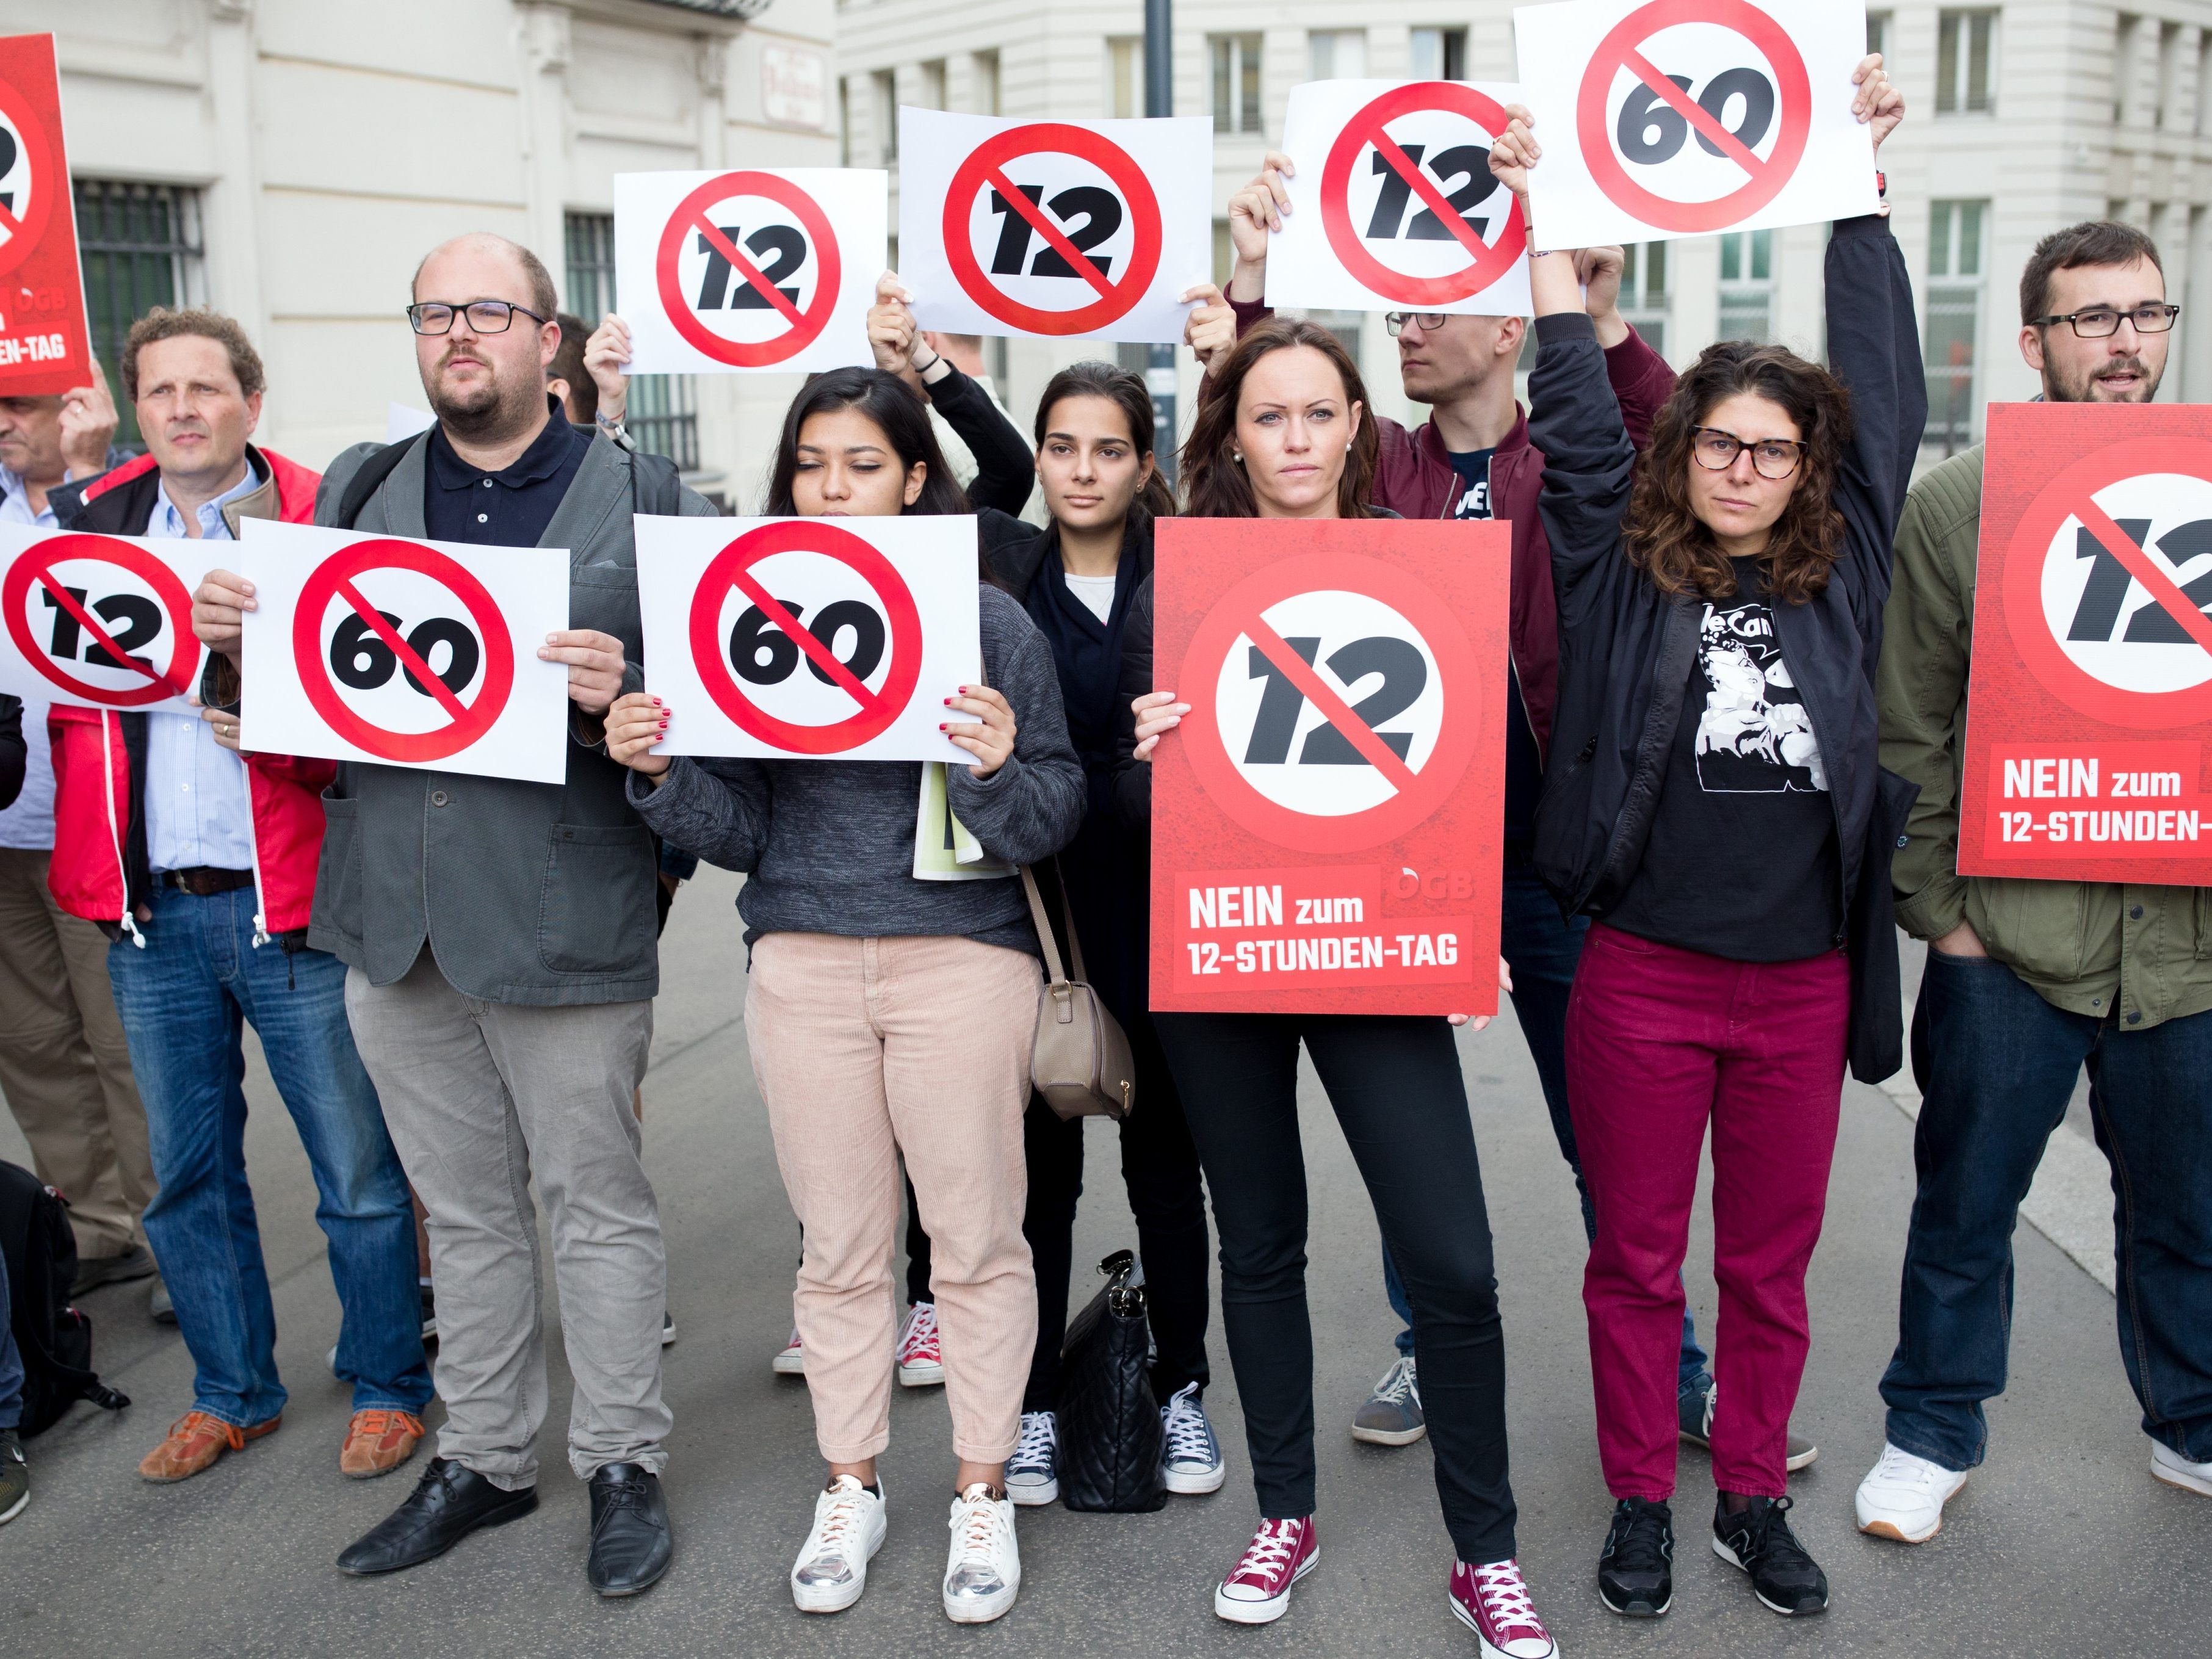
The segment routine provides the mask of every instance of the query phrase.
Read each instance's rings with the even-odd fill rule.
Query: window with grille
[[[701,464],[692,377],[675,375],[635,375],[629,378],[625,426],[640,450],[666,456],[685,471],[697,471]],[[565,220],[567,297],[569,308],[592,327],[615,305],[613,216],[570,212]]]
[[[1209,41],[1211,56],[1212,109],[1217,133],[1259,134],[1261,131],[1261,35],[1215,36]]]
[[[898,159],[897,118],[897,99],[894,72],[884,70],[871,76],[872,111],[879,164],[889,165]]]
[[[1002,114],[1002,80],[1000,55],[996,50],[976,52],[973,58],[973,99],[975,113],[995,117]]]
[[[1929,264],[1923,331],[1925,382],[1929,410],[1924,442],[1947,457],[1972,445],[1978,410],[1976,393],[1977,347],[1985,283],[1989,204],[1984,201],[1936,201],[1931,204]]]
[[[934,110],[944,110],[946,106],[947,68],[945,60],[933,60],[921,64],[921,94],[918,101],[923,107]]]
[[[1943,113],[1989,112],[1994,109],[1994,64],[1998,13],[1996,9],[1944,9],[1938,14],[1937,111]]]
[[[1314,31],[1309,35],[1311,77],[1316,80],[1364,78],[1366,72],[1366,34],[1364,30]]]
[[[1620,308],[1623,316],[1656,354],[1665,356],[1670,302],[1668,283],[1669,247],[1665,242],[1626,246]]]
[[[198,191],[167,185],[78,179],[74,191],[91,349],[106,371],[120,418],[116,442],[134,447],[141,442],[134,410],[125,397],[119,367],[122,344],[132,323],[157,306],[176,307],[202,303],[205,300],[201,203]]]
[[[1139,37],[1119,37],[1108,40],[1109,102],[1107,113],[1113,118],[1136,118],[1144,115],[1144,41]]]
[[[1772,338],[1772,312],[1775,286],[1773,232],[1768,229],[1727,234],[1720,239],[1719,335],[1722,339],[1768,343]]]
[[[1465,80],[1467,31],[1462,27],[1415,27],[1411,32],[1411,75],[1413,80]]]

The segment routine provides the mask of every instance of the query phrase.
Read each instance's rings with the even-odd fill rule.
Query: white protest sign
[[[617,308],[632,332],[631,374],[812,371],[872,364],[865,322],[878,277],[887,264],[887,174],[878,170],[804,168],[616,174],[614,184]]]
[[[244,614],[240,642],[243,683],[240,741],[242,750],[367,762],[556,784],[564,782],[570,745],[567,667],[535,655],[549,633],[568,627],[569,553],[558,549],[466,546],[249,519],[234,568],[254,586],[257,608]]]
[[[204,541],[82,534],[6,524],[0,532],[0,691],[27,698],[133,711],[195,713],[188,696],[197,690],[204,653],[191,627],[191,594],[207,569],[220,561]]]
[[[1796,0],[1569,0],[1515,10],[1520,75],[1544,155],[1529,177],[1536,247],[1545,251],[1818,222],[1873,213],[1880,202],[1869,131],[1852,116],[1852,72],[1866,51],[1865,15],[1862,4]]]
[[[979,678],[981,659],[976,520],[963,516],[689,520],[641,515],[635,520],[640,600],[650,687],[671,714],[664,753],[696,756],[973,763],[975,757],[945,738],[940,725],[974,718],[946,708],[944,700]]]
[[[1041,123],[908,108],[899,110],[901,155],[900,273],[922,327],[956,332],[1158,343],[1180,342],[1189,310],[1180,295],[1212,278],[1212,123],[1206,118]]]
[[[435,416],[427,411],[393,400],[388,403],[385,442],[388,445],[404,441],[437,424]]]
[[[1346,80],[1311,82],[1291,88],[1283,135],[1284,149],[1295,164],[1296,208],[1270,243],[1266,294],[1270,306],[1494,315],[1530,313],[1525,229],[1517,203],[1491,175],[1490,143],[1507,125],[1506,106],[1522,99],[1517,85]]]

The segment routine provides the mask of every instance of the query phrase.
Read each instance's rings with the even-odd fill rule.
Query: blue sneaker
[[[1006,1498],[1018,1506],[1042,1506],[1055,1501],[1058,1496],[1056,1414],[1050,1411],[1022,1413],[1017,1448],[1006,1465],[1005,1487]]]
[[[1160,1408],[1165,1433],[1163,1469],[1168,1492],[1183,1495],[1204,1495],[1218,1491],[1225,1481],[1225,1461],[1199,1397],[1197,1384],[1190,1384],[1178,1391]]]

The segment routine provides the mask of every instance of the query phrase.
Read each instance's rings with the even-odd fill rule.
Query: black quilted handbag
[[[1060,1502],[1070,1510],[1145,1513],[1163,1508],[1166,1496],[1163,1468],[1164,1430],[1149,1376],[1146,1303],[1143,1288],[1129,1282],[1136,1267],[1133,1253],[1122,1249],[1099,1264],[1109,1283],[1072,1322],[1063,1345],[1057,1425]]]

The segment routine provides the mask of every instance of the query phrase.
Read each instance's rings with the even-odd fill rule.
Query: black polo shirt
[[[551,417],[527,450],[507,467],[486,473],[458,456],[440,426],[432,429],[425,477],[424,519],[427,534],[432,540],[509,547],[534,546],[539,542],[574,479],[592,437],[564,419],[557,404],[551,404]]]

